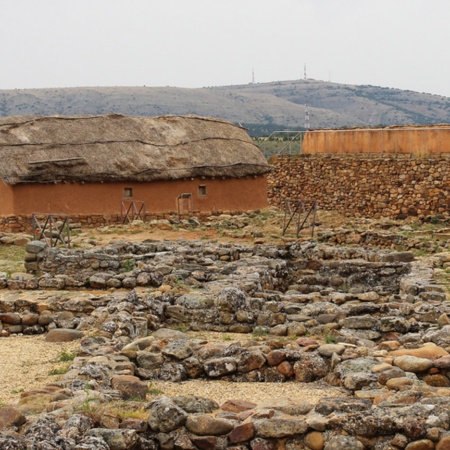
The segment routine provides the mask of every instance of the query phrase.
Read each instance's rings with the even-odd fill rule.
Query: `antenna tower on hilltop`
[[[254,68],[252,70],[252,84],[255,84],[255,81]]]
[[[305,62],[304,67],[304,79],[306,82],[307,78],[306,65],[306,64]]]
[[[309,130],[310,128],[310,121],[308,105],[305,104],[305,130]]]

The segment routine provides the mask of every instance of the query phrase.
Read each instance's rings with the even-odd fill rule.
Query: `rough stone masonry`
[[[0,317],[4,334],[47,332],[47,340],[81,339],[81,350],[60,380],[37,391],[23,392],[17,405],[0,408],[0,448],[13,449],[43,448],[81,450],[206,449],[263,450],[288,449],[330,450],[338,448],[345,450],[446,449],[450,444],[450,307],[442,288],[433,282],[432,267],[414,260],[413,253],[338,247],[312,242],[298,242],[281,246],[259,245],[251,246],[182,240],[174,242],[121,243],[95,251],[56,250],[34,245],[38,274],[27,279],[5,280],[3,287],[27,289],[49,287],[82,289],[95,283],[106,290],[89,299],[56,295],[45,304],[20,300],[3,302]],[[148,382],[153,379],[179,381],[202,378],[235,382],[262,382],[307,383],[319,381],[344,389],[342,398],[323,399],[314,405],[309,402],[270,398],[258,404],[233,398],[221,405],[199,396],[160,397],[147,401]],[[180,325],[186,328],[244,332],[258,331],[254,339],[243,343],[211,343],[176,330]],[[104,415],[94,413],[114,401],[121,401],[143,411],[141,418],[127,418],[111,411]],[[450,260],[449,253],[433,256],[434,265],[441,266]],[[131,286],[125,291],[106,291],[114,281]],[[141,295],[130,287],[135,284],[147,288]]]
[[[405,218],[412,216],[421,218],[431,216],[443,215],[448,216],[450,211],[450,159],[444,155],[424,158],[400,157],[377,155],[372,156],[362,155],[297,155],[295,156],[276,156],[271,158],[270,163],[275,170],[269,174],[269,204],[283,208],[285,199],[290,198],[296,200],[316,200],[322,210],[337,211],[348,216],[380,218],[380,217]]]

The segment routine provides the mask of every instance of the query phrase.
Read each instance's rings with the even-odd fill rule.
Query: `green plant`
[[[66,362],[73,361],[77,354],[77,352],[75,351],[69,352],[64,349],[60,352],[58,359],[59,362]]]
[[[256,326],[253,330],[252,335],[256,337],[259,337],[266,336],[269,334],[269,330],[265,327],[260,326]]]
[[[18,388],[20,389],[15,390],[17,389],[12,390],[11,393],[12,394],[16,394],[24,392],[24,388]]]
[[[121,402],[120,403],[110,406],[107,411],[110,414],[117,416],[121,421],[125,419],[140,419],[144,420],[148,419],[148,412],[143,408],[139,408],[131,407],[125,403]]]
[[[189,331],[189,327],[183,324],[177,324],[171,327],[174,330],[176,330],[184,333],[188,331]]]
[[[128,259],[124,261],[123,260],[122,266],[125,272],[129,272],[133,270],[134,268],[134,260]]]
[[[328,334],[325,334],[325,342],[328,344],[335,344],[337,341],[336,336],[330,333],[326,333]]]
[[[52,369],[48,372],[48,375],[52,376],[55,375],[62,375],[67,373],[69,369],[70,365],[66,365]]]
[[[74,412],[80,412],[92,418],[94,421],[99,422],[101,413],[99,412],[98,405],[98,400],[94,397],[90,397],[89,394],[90,387],[87,382],[84,387],[84,391],[86,396],[82,403],[74,408]]]
[[[283,343],[296,340],[299,337],[291,333],[291,335],[290,335],[283,337],[280,338],[280,342]]]
[[[153,383],[149,383],[149,384],[148,388],[147,393],[153,396],[160,395],[164,393],[162,390],[154,386]]]
[[[436,216],[432,216],[430,219],[430,223],[433,224],[439,224],[440,222],[439,218]]]

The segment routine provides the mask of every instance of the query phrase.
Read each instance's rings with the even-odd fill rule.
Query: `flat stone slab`
[[[83,333],[79,330],[69,329],[59,328],[61,329],[54,329],[49,331],[46,336],[45,340],[48,342],[68,342],[80,339],[83,337]]]

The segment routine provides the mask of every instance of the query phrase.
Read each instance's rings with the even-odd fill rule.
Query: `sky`
[[[365,84],[418,91],[450,97],[450,58],[448,50],[450,39],[450,0],[0,0],[0,89],[49,88],[92,86],[169,86],[193,88],[303,79],[305,64],[307,78],[348,84]]]

